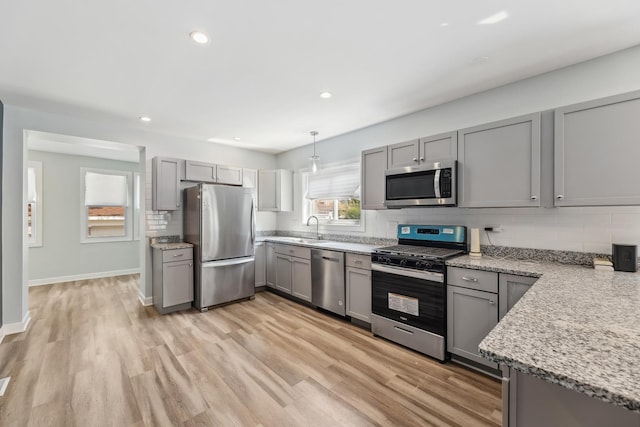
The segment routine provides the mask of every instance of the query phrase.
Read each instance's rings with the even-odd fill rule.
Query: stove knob
[[[425,262],[421,261],[417,261],[415,265],[415,268],[418,269],[424,269],[426,265]]]
[[[407,260],[405,259],[401,259],[399,263],[399,265],[403,267],[406,266],[407,262]]]

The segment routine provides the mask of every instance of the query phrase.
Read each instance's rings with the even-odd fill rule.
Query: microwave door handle
[[[441,169],[437,169],[435,172],[434,181],[434,190],[436,200],[441,198],[440,183],[440,177]]]

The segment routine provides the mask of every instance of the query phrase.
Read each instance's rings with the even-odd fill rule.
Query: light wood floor
[[[182,426],[208,425],[213,426],[359,426],[370,425],[399,426],[446,425],[469,426],[500,425],[500,383],[451,363],[443,364],[379,338],[356,326],[263,291],[252,300],[201,313],[194,310],[163,316],[158,315],[152,307],[142,307],[138,301],[138,276],[119,277],[36,287],[29,290],[32,321],[26,333],[8,336],[0,346],[0,377],[11,376],[8,391],[0,400],[0,426]]]

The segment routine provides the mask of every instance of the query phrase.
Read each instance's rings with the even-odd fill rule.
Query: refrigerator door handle
[[[254,255],[250,257],[237,258],[214,261],[204,262],[201,264],[202,268],[211,268],[227,266],[243,264],[247,263],[254,262],[255,258]]]
[[[251,214],[250,218],[251,224],[250,223],[251,229],[251,233],[252,245],[256,244],[255,243],[255,216],[254,218],[255,212],[254,214],[255,207],[252,199],[251,210]]]

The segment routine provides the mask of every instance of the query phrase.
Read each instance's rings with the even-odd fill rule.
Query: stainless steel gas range
[[[398,225],[398,245],[375,249],[371,255],[372,269],[372,333],[433,357],[441,361],[446,360],[446,259],[468,252],[467,227],[458,226],[407,225]]]

